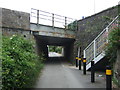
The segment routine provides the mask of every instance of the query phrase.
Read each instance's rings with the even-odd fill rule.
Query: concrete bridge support
[[[38,55],[42,55],[40,54],[43,53],[45,58],[48,58],[48,48],[46,43],[44,43],[41,41],[35,36],[36,44],[36,50],[38,54]]]
[[[66,60],[72,62],[73,62],[73,52],[74,46],[74,42],[72,42],[70,43],[65,45],[64,52],[65,61]]]

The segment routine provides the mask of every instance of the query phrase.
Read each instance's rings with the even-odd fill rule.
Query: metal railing
[[[115,17],[115,19],[100,33],[86,48],[85,47],[84,54],[84,58],[88,59],[87,60],[87,64],[91,62],[93,60],[98,56],[103,53],[104,54],[105,54],[104,51],[105,47],[108,42],[108,35],[110,31],[113,26],[118,24],[118,17],[120,16]]]
[[[72,29],[70,30],[77,29],[77,20],[72,18],[67,17],[52,13],[47,12],[45,11],[39,10],[32,8],[31,9],[31,16],[30,14],[31,18],[30,16],[31,22],[33,22],[39,24],[49,25],[55,27],[59,27],[67,29]]]

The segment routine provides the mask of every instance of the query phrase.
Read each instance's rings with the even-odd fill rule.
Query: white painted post
[[[84,49],[84,58],[86,58],[86,51]]]
[[[78,58],[80,55],[80,47],[78,47]]]
[[[106,41],[108,44],[108,31],[109,33],[108,29],[110,28],[106,27],[106,35],[107,33]]]

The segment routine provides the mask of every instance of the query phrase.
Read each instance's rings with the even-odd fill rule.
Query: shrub
[[[2,50],[2,68],[3,72],[2,73],[2,80],[3,88],[4,90],[8,90],[12,88],[30,88],[32,87],[34,82],[35,82],[35,80],[39,73],[41,68],[42,68],[43,64],[42,63],[43,59],[44,61],[43,56],[38,57],[35,53],[33,46],[33,43],[23,38],[24,37],[16,36],[15,35],[11,37],[3,37]]]
[[[62,47],[60,46],[49,46],[49,51],[52,52],[61,53],[62,51]]]
[[[113,25],[113,27],[110,33],[109,34],[109,38],[108,36],[109,42],[107,46],[106,52],[106,56],[109,58],[109,62],[112,64],[116,61],[117,53],[117,49],[120,48],[120,27],[119,29],[118,25]]]

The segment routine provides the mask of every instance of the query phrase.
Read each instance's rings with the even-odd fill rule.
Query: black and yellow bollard
[[[94,61],[91,61],[91,82],[94,83],[95,81],[95,70],[94,65]]]
[[[83,58],[83,74],[86,75],[86,58]]]
[[[112,73],[111,68],[112,67],[108,66],[106,68],[106,90],[112,90]]]
[[[78,67],[78,57],[76,55],[76,67]]]
[[[81,70],[81,57],[78,58],[79,62],[79,70]]]

